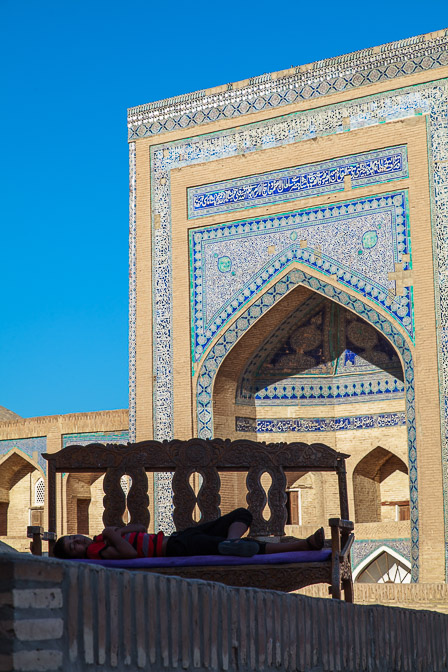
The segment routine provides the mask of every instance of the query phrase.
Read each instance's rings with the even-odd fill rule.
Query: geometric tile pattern
[[[202,364],[197,383],[197,412],[198,436],[205,439],[213,437],[213,412],[212,395],[214,380],[219,367],[229,351],[260,316],[266,312],[292,289],[301,284],[330,299],[343,306],[371,324],[387,338],[401,355],[404,366],[404,375],[406,387],[406,422],[407,428],[410,490],[410,511],[413,567],[412,572],[413,580],[417,581],[419,568],[418,561],[419,554],[418,543],[418,496],[415,409],[414,369],[411,351],[405,339],[392,323],[382,315],[359,299],[351,296],[342,290],[335,288],[324,281],[310,276],[295,268],[281,279],[240,315],[214,344],[207,354]]]
[[[315,269],[328,276],[336,276],[339,283],[372,300],[399,322],[413,340],[412,288],[404,287],[402,295],[395,294],[395,282],[389,278],[397,263],[403,263],[403,270],[411,269],[410,244],[406,192],[400,191],[387,194],[306,209],[270,217],[244,220],[196,229],[190,232],[192,327],[194,361],[198,362],[211,341],[225,326],[236,313],[287,267],[296,261]]]
[[[328,432],[390,427],[406,425],[406,417],[404,412],[398,412],[355,416],[345,416],[333,418],[323,418],[319,417],[313,418],[259,419],[244,417],[235,417],[235,429],[239,432],[264,433],[307,432]]]
[[[439,363],[441,390],[441,409],[445,408],[448,417],[448,404],[443,406],[448,395],[448,284],[445,279],[448,273],[448,120],[446,112],[448,98],[447,81],[440,79],[435,81],[308,110],[229,129],[153,146],[150,153],[152,218],[153,224],[153,278],[154,418],[155,437],[159,439],[171,438],[173,434],[172,373],[171,196],[171,170],[271,148],[299,143],[303,140],[347,131],[347,119],[350,129],[363,128],[416,115],[425,115],[428,131],[428,154],[432,192],[432,219],[436,266],[439,276],[436,288],[437,327],[439,332]],[[418,38],[395,45],[388,54],[381,49],[380,57],[396,59],[396,63],[388,62],[386,69],[396,69],[397,75],[431,69],[447,63],[446,36],[428,41]],[[152,128],[142,119],[131,120],[132,116],[152,114],[155,108],[130,112],[131,136],[135,138],[164,131]],[[363,70],[361,85],[376,75],[376,81],[394,76],[384,73],[368,63],[376,54],[370,50],[365,60],[368,72]],[[445,494],[448,490],[448,425],[443,414],[443,469]],[[447,566],[448,562],[448,504],[446,514]],[[156,121],[159,125],[168,124],[164,130],[170,130],[168,121]],[[131,295],[135,284],[135,279],[131,279]],[[167,503],[172,495],[166,490]],[[305,94],[302,90],[297,92],[298,97]],[[131,368],[130,379],[136,374]],[[191,123],[201,124],[198,118]],[[134,127],[138,123],[146,128]],[[356,58],[361,62],[359,53]]]
[[[136,438],[135,429],[136,431],[136,306],[137,302],[136,267],[136,157],[136,147],[135,143],[130,143],[129,146],[129,441],[135,442]]]
[[[187,189],[189,219],[258,206],[281,202],[344,190],[344,178],[350,175],[352,188],[381,183],[408,177],[407,153],[405,145],[345,157],[308,165],[232,180]]]
[[[318,377],[314,378],[309,382],[300,377],[283,380],[277,384],[271,385],[257,391],[249,403],[258,407],[267,406],[297,406],[299,401],[299,406],[319,406],[351,403],[404,398],[404,383],[400,380],[383,373],[369,375],[365,373],[354,376],[342,376],[330,383],[327,379]],[[242,405],[247,405],[248,401],[242,396],[237,396],[236,403]]]
[[[226,91],[211,93],[204,90],[131,108],[128,112],[128,135],[130,141],[175,130],[202,125],[222,119],[236,119],[241,116],[267,109],[272,110],[297,102],[361,87],[367,85],[437,68],[448,64],[448,29],[439,37],[419,36],[321,61],[309,65],[305,68],[297,67],[283,77],[269,73],[251,78],[246,87],[235,89],[229,84]]]
[[[44,473],[45,475],[47,462],[41,455],[46,452],[46,445],[47,441],[46,436],[42,437],[23,438],[15,439],[0,440],[0,456],[3,456],[11,450],[15,448],[24,453],[30,458],[33,459],[33,453],[37,453],[37,463]]]
[[[355,540],[355,541],[352,547],[352,567],[354,569],[366,558],[379,548],[383,546],[388,547],[402,555],[406,560],[410,561],[411,557],[410,540],[405,538],[401,539],[371,540]]]

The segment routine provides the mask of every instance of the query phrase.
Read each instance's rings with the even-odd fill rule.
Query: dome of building
[[[2,406],[0,406],[0,422],[6,422],[17,421],[23,419],[19,415]]]

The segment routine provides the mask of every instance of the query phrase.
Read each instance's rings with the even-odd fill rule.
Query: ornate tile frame
[[[202,359],[210,344],[235,314],[257,294],[294,259],[304,265],[319,271],[328,277],[336,275],[339,283],[367,297],[378,305],[403,327],[414,343],[413,287],[405,287],[401,296],[391,293],[394,283],[388,277],[388,272],[394,272],[394,263],[402,263],[404,271],[412,268],[407,190],[402,190],[339,201],[268,216],[255,217],[196,228],[189,232],[190,252],[192,342],[193,366]],[[373,248],[376,253],[375,258],[361,263],[361,270],[357,264],[346,263],[347,247],[342,251],[334,247],[336,229],[345,230],[348,237],[347,246],[356,240],[356,222],[361,220],[368,230],[373,224],[372,218],[382,214],[390,216],[391,228],[389,241],[383,227],[382,245]],[[217,263],[207,264],[207,248],[211,251],[213,244],[217,256],[230,254],[245,277],[243,281],[232,282],[229,270],[226,279],[215,281],[220,274]],[[224,283],[229,284],[234,286],[214,308],[214,314],[207,316],[207,296],[221,297]],[[235,239],[242,245],[251,240],[251,255],[236,258]],[[270,253],[268,247],[271,243],[275,251]],[[309,239],[302,244],[300,237]],[[318,241],[319,252],[314,248]],[[231,263],[231,257],[223,257]],[[252,262],[255,254],[257,262]]]
[[[213,437],[213,406],[212,399],[215,377],[221,364],[233,346],[251,327],[261,316],[293,289],[301,284],[350,310],[374,326],[390,341],[401,357],[405,381],[406,420],[408,439],[411,532],[412,548],[411,553],[413,569],[412,574],[414,582],[418,580],[419,566],[419,525],[418,502],[417,457],[415,417],[415,398],[413,357],[405,336],[385,317],[364,301],[340,289],[297,268],[293,268],[270,288],[264,291],[260,297],[236,319],[214,344],[204,359],[197,380],[197,414],[198,436],[205,439]]]
[[[155,437],[160,439],[172,437],[172,361],[170,328],[172,307],[171,262],[170,173],[172,169],[237,155],[241,151],[250,152],[300,141],[309,138],[347,131],[347,118],[351,129],[366,127],[415,115],[427,114],[428,154],[430,168],[434,261],[438,280],[435,284],[439,359],[440,391],[442,415],[442,456],[445,499],[448,495],[448,396],[448,237],[448,119],[446,113],[448,94],[447,79],[429,82],[291,114],[215,133],[206,134],[189,139],[169,142],[151,148],[151,192],[153,216],[160,216],[160,227],[155,230],[153,222],[153,267],[154,371],[157,375],[154,393],[154,417]],[[130,345],[130,434],[135,436],[135,349],[135,330]],[[135,323],[135,307],[136,285],[134,256],[131,265],[130,293],[131,297],[130,330]],[[169,486],[157,495],[161,522],[169,517]],[[135,250],[135,188],[131,190],[131,222],[130,251]],[[448,570],[448,506],[445,506],[445,523],[446,564]],[[135,181],[135,160],[131,143],[130,157],[131,171],[131,188]],[[154,133],[132,134],[131,139]],[[414,560],[415,571],[419,570]]]

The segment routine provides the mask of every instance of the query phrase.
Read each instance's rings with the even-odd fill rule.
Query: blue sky
[[[1,131],[3,148],[1,166],[2,212],[0,365],[0,404],[25,417],[128,407],[127,317],[128,313],[128,165],[126,111],[128,107],[428,32],[448,26],[448,10],[445,0],[428,3],[388,2],[362,3],[278,3],[258,2],[192,3],[49,0],[0,0],[2,82]]]

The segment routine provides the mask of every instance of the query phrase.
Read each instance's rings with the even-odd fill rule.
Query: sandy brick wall
[[[86,564],[29,558],[13,558],[9,555],[0,557],[0,667],[5,672],[62,672],[123,669],[162,670],[180,669],[205,671],[270,670],[304,672],[308,670],[359,672],[362,668],[387,672],[445,672],[448,668],[448,616],[435,612],[374,605],[375,591],[371,592],[365,606],[272,591],[230,588],[223,585],[144,573],[105,569]],[[411,598],[414,587],[387,586],[391,602],[405,606],[404,595],[421,610],[422,589]],[[446,599],[446,586],[433,586],[433,598]]]

